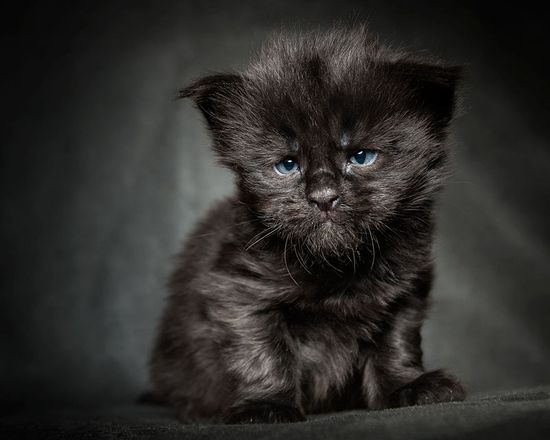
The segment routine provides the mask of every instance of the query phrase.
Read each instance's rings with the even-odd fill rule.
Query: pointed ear
[[[395,67],[401,80],[405,80],[410,85],[412,92],[413,105],[417,106],[419,111],[430,116],[437,130],[444,130],[450,122],[453,116],[456,107],[457,89],[463,76],[463,66],[447,66],[404,60],[396,63]]]
[[[242,85],[242,79],[239,75],[233,74],[215,74],[203,78],[196,81],[187,87],[179,91],[178,98],[191,98],[203,114],[211,128],[215,129],[224,118],[238,95]]]

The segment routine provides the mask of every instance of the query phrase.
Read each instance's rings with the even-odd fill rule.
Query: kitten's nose
[[[309,202],[316,205],[321,211],[326,212],[333,210],[336,206],[338,204],[339,198],[338,194],[335,189],[326,187],[324,188],[317,189],[308,194],[308,200]]]

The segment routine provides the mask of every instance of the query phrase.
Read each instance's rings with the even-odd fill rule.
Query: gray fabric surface
[[[91,410],[45,411],[38,413],[22,413],[2,418],[0,425],[0,437],[6,439],[36,438],[41,440],[52,439],[147,439],[283,439],[287,440],[330,439],[449,439],[456,438],[479,439],[493,438],[500,439],[550,439],[550,386],[521,391],[473,397],[467,401],[378,411],[355,411],[314,416],[302,423],[274,425],[245,425],[235,426],[213,425],[181,425],[175,419],[172,412],[168,408],[141,405],[102,408]]]

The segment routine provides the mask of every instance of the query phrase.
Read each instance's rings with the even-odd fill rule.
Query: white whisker
[[[253,243],[245,245],[245,251],[247,251],[255,245],[279,230],[282,226],[276,226],[278,227],[268,228],[264,231],[260,232],[260,233],[255,235],[249,242],[253,240],[260,235],[259,239],[258,237]]]
[[[367,222],[367,226],[371,242],[372,252],[372,258],[370,270],[372,270],[374,266],[375,260],[375,252],[374,241],[373,236],[369,225]]]
[[[289,239],[288,236],[286,237],[283,256],[286,269],[288,274],[294,283],[299,287],[300,287],[299,285],[292,275],[289,269],[287,261],[286,254],[288,239]]]
[[[300,250],[297,250],[295,246],[291,240],[291,244],[293,248],[293,249],[298,261],[307,273],[311,275],[311,273],[310,271],[303,260],[300,254]]]

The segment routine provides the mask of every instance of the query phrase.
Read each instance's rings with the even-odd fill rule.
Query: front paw
[[[432,404],[441,402],[458,401],[464,400],[466,394],[464,388],[457,379],[441,370],[436,370],[431,372],[425,373],[396,391],[390,397],[390,406],[395,407]]]
[[[223,421],[227,424],[246,424],[269,423],[291,423],[305,420],[305,416],[298,408],[288,405],[267,401],[258,400],[256,401],[250,401],[231,407],[225,415]]]

